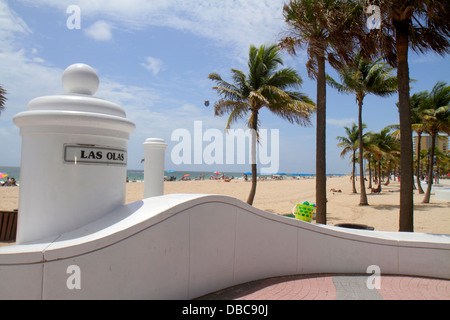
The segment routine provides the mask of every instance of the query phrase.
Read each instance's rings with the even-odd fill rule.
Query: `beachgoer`
[[[7,177],[7,179],[3,184],[3,186],[11,186],[11,182],[9,177]]]

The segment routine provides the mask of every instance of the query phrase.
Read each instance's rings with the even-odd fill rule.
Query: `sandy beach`
[[[353,195],[349,176],[340,177],[329,177],[327,181],[328,190],[333,188],[342,192],[328,192],[327,216],[327,224],[332,225],[340,223],[356,223],[371,226],[380,231],[398,231],[399,215],[399,182],[392,182],[387,186],[382,185],[382,193],[372,195],[368,189],[368,198],[369,206],[359,206],[359,193]],[[254,206],[260,209],[278,214],[289,214],[295,204],[305,201],[315,202],[315,178],[295,180],[291,179],[259,181],[258,183]],[[414,222],[415,232],[442,234],[450,234],[450,202],[436,200],[432,192],[431,203],[427,204],[421,204],[423,196],[414,191],[415,207]],[[246,202],[252,182],[240,180],[233,180],[229,182],[210,180],[204,181],[185,181],[165,182],[165,194],[180,193],[221,194],[232,196]],[[19,187],[0,187],[0,210],[11,210],[18,209]],[[143,183],[138,182],[132,183],[127,183],[127,193],[126,204],[143,199]],[[441,184],[450,184],[450,181],[442,180]]]

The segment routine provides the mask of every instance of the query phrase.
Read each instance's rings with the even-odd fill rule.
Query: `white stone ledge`
[[[0,298],[67,299],[190,299],[217,290],[244,282],[276,276],[317,273],[365,273],[368,266],[377,264],[383,273],[434,277],[450,279],[450,236],[418,233],[401,233],[351,229],[313,224],[259,210],[237,199],[219,195],[172,194],[142,200],[119,208],[107,215],[81,228],[41,242],[0,248]],[[71,265],[78,265],[82,271],[82,290],[67,290],[65,283],[67,277],[66,268]],[[9,293],[4,286],[13,286],[16,291]]]

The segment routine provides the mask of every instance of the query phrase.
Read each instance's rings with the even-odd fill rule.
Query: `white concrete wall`
[[[27,244],[0,248],[0,298],[37,299],[191,299],[217,290],[248,281],[277,276],[316,273],[366,273],[367,267],[374,264],[380,266],[382,274],[398,274],[436,277],[450,279],[450,236],[412,233],[384,232],[348,229],[316,225],[258,210],[234,198],[224,196],[179,194],[149,198],[118,209],[96,221],[75,231],[34,244]],[[72,265],[80,266],[81,289],[68,290],[66,283],[71,274],[67,274],[67,268]]]

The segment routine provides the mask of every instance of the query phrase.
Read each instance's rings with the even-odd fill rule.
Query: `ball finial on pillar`
[[[66,68],[62,76],[62,82],[64,90],[69,94],[77,94],[94,95],[97,90],[99,86],[99,79],[97,74],[95,70],[91,67],[85,64],[81,63],[73,64]]]

